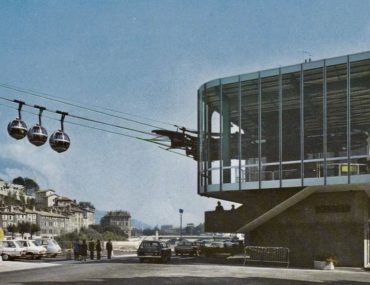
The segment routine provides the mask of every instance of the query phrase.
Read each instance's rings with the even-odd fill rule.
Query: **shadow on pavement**
[[[180,284],[183,285],[192,285],[196,284],[203,285],[213,284],[220,285],[228,284],[243,285],[247,284],[252,285],[300,285],[319,284],[316,282],[312,282],[295,280],[281,279],[267,278],[255,277],[245,278],[223,277],[137,277],[133,278],[114,278],[92,279],[82,281],[70,282],[72,281],[64,282],[59,281],[53,282],[17,282],[17,284],[32,285],[62,285],[73,284],[86,285],[90,284],[99,285],[107,284],[112,285],[124,285],[128,284],[132,285],[168,285]],[[344,281],[337,280],[333,281],[321,281],[320,284],[329,285],[357,285],[370,284],[366,282]]]

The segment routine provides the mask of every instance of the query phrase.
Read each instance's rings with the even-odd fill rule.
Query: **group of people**
[[[82,240],[82,244],[79,239],[73,242],[74,259],[77,260],[86,261],[88,254],[88,250],[90,254],[90,260],[94,260],[95,254],[95,250],[96,252],[96,256],[97,260],[101,260],[102,245],[100,239],[95,242],[92,238],[87,244],[87,240]],[[111,260],[113,248],[111,240],[107,241],[105,249],[107,250],[107,258]]]
[[[223,205],[222,207],[220,200],[219,202],[218,200],[217,205],[215,209],[215,211],[219,212],[220,211],[224,211]],[[232,203],[230,211],[233,212],[235,211],[235,205],[233,204]]]

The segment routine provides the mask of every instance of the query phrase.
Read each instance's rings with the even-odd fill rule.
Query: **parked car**
[[[208,239],[206,240],[202,240],[201,242],[201,246],[206,247],[211,247],[211,245],[214,241],[215,240]]]
[[[1,256],[4,261],[13,259],[23,257],[26,255],[26,250],[25,248],[20,246],[15,240],[3,240],[5,241],[0,241],[0,250]]]
[[[35,241],[31,240],[18,240],[15,242],[22,247],[24,247],[26,250],[26,257],[32,259],[39,259],[44,256],[46,256],[47,250],[47,249],[42,246],[37,245]]]
[[[222,241],[213,241],[210,246],[212,248],[224,248],[225,246],[224,242]]]
[[[62,252],[61,248],[57,242],[53,239],[36,239],[35,242],[37,245],[42,246],[46,249],[46,256],[55,257]]]
[[[178,243],[174,248],[176,256],[177,255],[181,255],[181,256],[185,254],[188,255],[195,256],[199,255],[199,247],[193,243],[189,241],[185,240],[183,240],[179,242]]]
[[[167,243],[163,242],[155,241],[149,241],[146,240],[142,241],[137,251],[137,255],[141,263],[145,260],[158,260],[162,262],[167,263],[171,258],[171,250]]]

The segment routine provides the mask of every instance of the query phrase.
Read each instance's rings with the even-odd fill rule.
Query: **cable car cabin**
[[[24,138],[27,134],[27,130],[28,131],[26,123],[20,119],[16,118],[16,119],[9,123],[7,128],[9,135],[15,139],[19,140]]]
[[[52,149],[59,153],[66,151],[69,148],[70,144],[70,140],[68,135],[62,131],[58,130],[60,131],[55,132],[50,136],[49,143]]]
[[[37,124],[34,126],[29,130],[27,135],[30,142],[32,144],[36,146],[40,146],[44,144],[47,140],[48,136],[47,132],[45,128],[38,124]]]

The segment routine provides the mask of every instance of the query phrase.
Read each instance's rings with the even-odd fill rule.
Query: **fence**
[[[289,268],[289,248],[279,247],[270,247],[250,246],[245,246],[244,266],[247,262],[272,263],[285,264],[287,268],[288,266]]]

